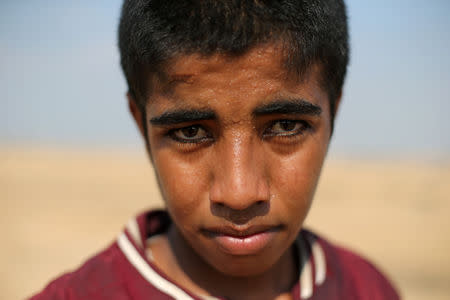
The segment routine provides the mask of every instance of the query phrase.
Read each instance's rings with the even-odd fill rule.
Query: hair
[[[300,78],[316,63],[321,67],[320,85],[328,93],[332,123],[333,124],[336,102],[341,93],[349,58],[349,52],[346,8],[343,0],[173,0],[124,0],[119,27],[119,46],[122,66],[128,85],[129,93],[137,103],[140,110],[144,112],[148,94],[150,90],[148,76],[164,73],[164,68],[170,59],[195,53],[206,56],[218,53],[231,56],[239,56],[259,45],[270,43],[277,43],[283,45],[284,65],[286,70],[295,74]]]

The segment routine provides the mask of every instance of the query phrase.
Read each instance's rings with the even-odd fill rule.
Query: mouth
[[[281,231],[282,227],[281,225],[274,226],[264,225],[255,225],[257,226],[243,227],[225,226],[211,227],[202,230],[203,234],[205,235],[217,244],[221,250],[228,254],[238,256],[254,255],[268,247],[275,238],[277,234]]]

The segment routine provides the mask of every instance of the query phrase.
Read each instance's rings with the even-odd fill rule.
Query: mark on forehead
[[[229,68],[233,65],[239,69],[246,65],[254,67],[261,64],[266,66],[269,61],[275,65],[281,67],[283,66],[283,56],[280,50],[280,48],[275,45],[260,45],[260,46],[250,49],[246,52],[238,55],[234,55],[230,53],[217,52],[210,55],[203,55],[199,53],[195,53],[175,56],[168,63],[168,67],[167,72],[172,78],[172,74],[188,75],[192,72],[195,76],[195,72],[199,73],[203,72],[214,73],[219,71],[220,72],[225,68]]]
[[[194,74],[170,74],[168,80],[168,84],[170,85],[179,83],[183,83],[192,84],[194,80],[193,79]]]
[[[165,73],[161,72],[157,77],[156,79],[158,84],[153,86],[159,86],[160,91],[165,95],[168,96],[172,95],[172,94],[174,90],[178,84],[193,84],[194,82],[194,74],[183,74],[185,73],[175,74]]]

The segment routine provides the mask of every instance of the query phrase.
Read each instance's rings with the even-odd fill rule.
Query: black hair
[[[341,93],[349,58],[348,35],[346,9],[343,0],[166,0],[124,0],[119,27],[119,45],[121,57],[121,64],[128,84],[129,92],[135,100],[139,108],[143,112],[148,91],[148,75],[164,73],[164,63],[174,57],[196,53],[206,56],[218,53],[226,55],[237,56],[245,53],[255,46],[267,43],[282,43],[286,69],[301,77],[314,64],[319,64],[321,72],[321,85],[329,95],[331,116],[333,121],[336,101]]]

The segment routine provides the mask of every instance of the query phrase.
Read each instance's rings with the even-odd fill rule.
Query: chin
[[[251,277],[260,275],[265,273],[271,269],[280,259],[280,257],[269,257],[261,255],[247,256],[234,256],[226,255],[227,257],[218,259],[217,257],[209,258],[216,263],[209,263],[212,267],[221,273],[227,276],[234,277]]]

